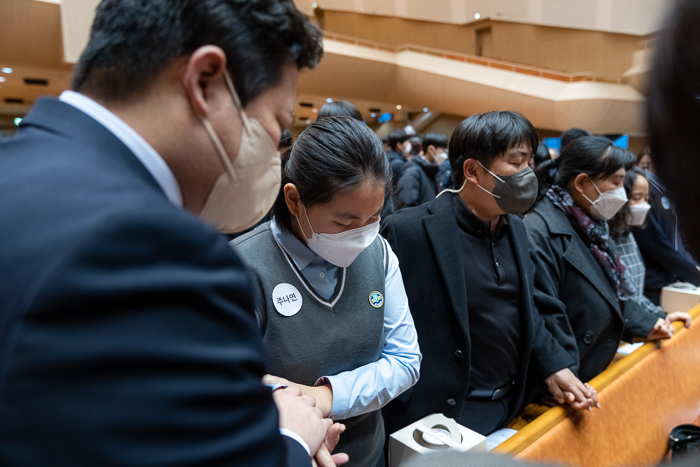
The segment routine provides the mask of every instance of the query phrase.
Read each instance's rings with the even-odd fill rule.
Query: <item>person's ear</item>
[[[184,81],[185,90],[193,108],[201,117],[208,117],[211,111],[211,102],[212,94],[211,90],[215,84],[226,86],[225,79],[223,75],[226,65],[226,56],[223,50],[217,46],[207,45],[196,49],[190,57],[187,64]]]
[[[480,184],[477,177],[477,169],[476,169],[478,165],[475,159],[470,159],[465,160],[463,167],[463,174],[466,181],[476,184]]]
[[[575,178],[573,182],[574,189],[580,193],[584,193],[585,184],[590,183],[590,179],[587,174],[583,173],[579,173]]]
[[[283,188],[285,200],[285,202],[291,214],[298,218],[300,214],[301,210],[301,202],[300,198],[299,193],[295,185],[291,183],[287,183]]]

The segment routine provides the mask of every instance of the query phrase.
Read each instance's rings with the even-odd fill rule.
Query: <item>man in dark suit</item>
[[[76,68],[72,92],[37,102],[14,136],[0,143],[0,417],[0,466],[193,465],[310,465],[314,453],[324,465],[334,465],[322,444],[341,431],[322,418],[312,399],[284,387],[274,393],[260,382],[266,370],[254,318],[251,283],[244,266],[222,236],[195,216],[201,214],[216,225],[237,229],[259,216],[250,209],[227,209],[241,198],[251,205],[280,188],[276,141],[292,121],[298,68],[315,66],[322,53],[319,32],[290,1],[105,0],[98,6],[90,40]],[[247,186],[252,168],[261,169],[264,190]]]
[[[589,409],[598,403],[595,391],[578,380],[568,367],[575,362],[547,330],[534,305],[532,265],[529,258],[527,236],[521,220],[517,215],[530,207],[537,193],[537,180],[528,165],[532,150],[537,144],[537,132],[523,116],[514,112],[491,112],[466,119],[454,132],[449,143],[449,156],[453,171],[454,186],[462,189],[445,193],[426,205],[403,210],[386,219],[382,232],[397,254],[424,358],[421,378],[415,386],[384,409],[389,434],[431,413],[439,412],[482,434],[488,434],[508,424],[525,402],[527,374],[531,371],[546,385],[560,403],[567,402],[578,409]]]

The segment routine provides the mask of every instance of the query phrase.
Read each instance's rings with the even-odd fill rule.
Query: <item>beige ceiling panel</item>
[[[65,61],[71,63],[76,63],[88,42],[90,29],[94,18],[94,12],[100,0],[63,0],[61,4],[61,20],[63,35],[63,45]]]

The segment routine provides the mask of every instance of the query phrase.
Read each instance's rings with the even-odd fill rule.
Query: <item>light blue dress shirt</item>
[[[388,271],[385,282],[384,331],[384,348],[379,360],[352,370],[319,378],[315,385],[331,383],[333,391],[333,400],[330,418],[337,420],[345,419],[380,409],[396,397],[414,385],[418,380],[422,357],[397,258],[387,243],[388,259]],[[276,241],[290,256],[301,273],[318,294],[327,299],[331,297],[337,283],[340,268],[328,262],[313,252],[290,232],[283,232],[273,219],[270,227]]]

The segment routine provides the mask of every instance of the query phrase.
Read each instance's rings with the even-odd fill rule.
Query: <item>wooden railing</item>
[[[602,408],[586,413],[575,413],[570,409],[556,407],[549,409],[494,450],[528,460],[565,462],[569,464],[589,467],[619,465],[645,465],[658,463],[664,457],[668,434],[674,426],[685,423],[692,423],[700,418],[700,321],[700,305],[689,311],[695,322],[686,330],[680,323],[674,323],[675,333],[671,339],[658,343],[647,343],[628,356],[619,360],[589,383],[598,391]]]
[[[411,44],[392,45],[368,40],[337,33],[324,32],[324,38],[335,41],[392,53],[411,52],[434,56],[441,58],[483,66],[564,82],[600,82],[614,84],[623,84],[622,76],[614,74],[590,72],[570,73],[484,57]]]

